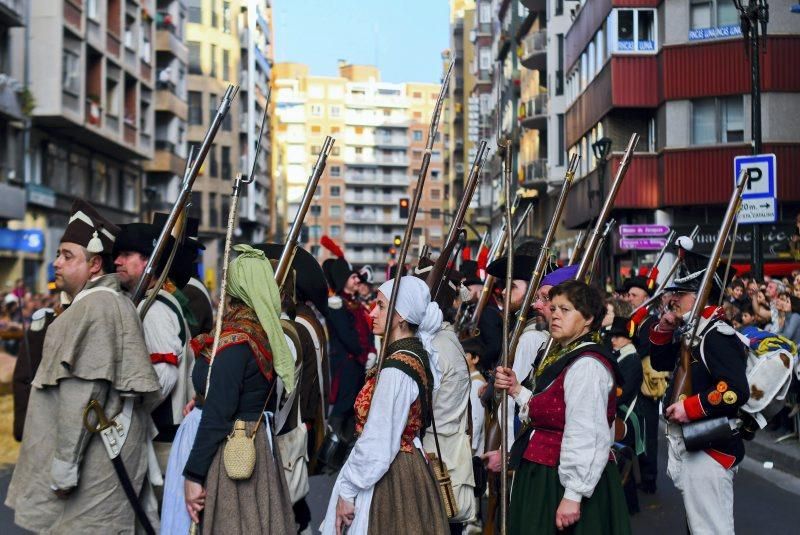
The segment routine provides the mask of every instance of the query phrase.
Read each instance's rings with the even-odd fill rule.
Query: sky
[[[333,76],[338,74],[337,61],[342,58],[349,63],[377,65],[381,71],[381,79],[386,82],[439,82],[442,74],[441,52],[449,46],[449,2],[445,0],[273,0],[274,59],[278,62],[289,61],[309,64],[312,75]]]

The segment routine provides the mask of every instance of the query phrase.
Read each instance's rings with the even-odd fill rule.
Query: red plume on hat
[[[323,235],[320,240],[320,244],[331,252],[335,256],[338,258],[344,258],[344,253],[340,247],[329,237],[327,235]]]
[[[648,276],[647,281],[647,285],[649,290],[654,289],[657,279],[659,272],[657,267],[653,266]]]

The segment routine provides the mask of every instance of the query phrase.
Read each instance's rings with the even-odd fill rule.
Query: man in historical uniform
[[[193,355],[189,348],[190,332],[180,303],[174,295],[175,287],[168,277],[162,288],[157,289],[157,295],[142,321],[145,340],[152,365],[159,377],[161,402],[155,409],[152,416],[158,432],[154,439],[153,444],[162,474],[165,473],[170,448],[179,425],[183,418],[183,407],[192,399],[191,374]],[[161,230],[155,225],[143,223],[133,223],[123,227],[114,245],[114,261],[119,279],[123,288],[130,292],[134,291],[153,252]],[[167,249],[156,267],[153,285],[163,268],[169,249]],[[148,297],[155,289],[151,285],[147,292]],[[139,305],[140,314],[146,300],[144,300]],[[170,238],[168,247],[173,245],[175,241]]]
[[[329,332],[329,341],[331,372],[331,395],[332,407],[329,424],[335,433],[347,440],[351,438],[354,427],[354,405],[356,397],[364,383],[366,366],[370,360],[374,361],[376,353],[368,311],[357,298],[357,292],[362,276],[344,257],[340,249],[327,240],[327,247],[331,248],[338,257],[334,260],[329,262],[327,274],[333,295],[328,300],[329,313],[326,319]]]
[[[658,409],[659,401],[666,389],[667,373],[654,370],[651,364],[649,335],[653,326],[658,323],[658,319],[644,308],[640,308],[654,292],[654,281],[648,277],[637,275],[624,281],[622,291],[623,299],[628,302],[636,313],[631,318],[635,327],[633,339],[643,370],[643,379],[640,385],[641,394],[634,409],[644,422],[642,432],[645,442],[645,448],[643,453],[639,455],[641,478],[640,488],[643,492],[651,494],[656,491],[658,448]],[[626,384],[626,388],[631,386]]]
[[[715,306],[724,287],[724,265],[716,271],[708,303],[697,319],[699,323],[696,338],[691,345],[692,356],[690,370],[692,391],[689,395],[666,408],[669,453],[667,470],[675,485],[682,493],[690,531],[695,534],[711,534],[734,533],[733,512],[733,480],[737,465],[744,457],[744,443],[738,435],[731,435],[717,439],[710,448],[700,451],[687,451],[684,440],[683,424],[699,421],[736,417],[739,407],[746,403],[750,395],[746,374],[746,348],[730,325],[725,321],[722,307]],[[651,362],[656,370],[671,371],[677,367],[681,341],[675,333],[690,327],[683,324],[693,307],[708,260],[697,253],[687,252],[684,258],[683,271],[666,290],[671,292],[670,308],[650,330]],[[665,399],[672,399],[671,384]]]
[[[502,313],[494,296],[490,295],[487,304],[482,312],[477,325],[478,335],[485,349],[481,357],[480,365],[484,369],[493,369],[497,364],[502,352]],[[462,265],[462,272],[465,278],[462,284],[470,291],[470,303],[476,304],[480,300],[484,285],[484,281],[479,275],[477,262],[471,261],[465,261]]]
[[[475,482],[472,467],[471,441],[467,433],[469,426],[469,400],[471,384],[470,372],[463,349],[453,326],[443,319],[431,342],[437,355],[431,358],[431,365],[437,367],[441,373],[440,385],[434,385],[432,409],[436,424],[436,431],[442,458],[449,471],[456,501],[456,515],[450,519],[451,532],[461,533],[464,523],[474,521],[477,511],[474,493]],[[458,281],[460,274],[446,271],[447,275],[442,283],[435,300],[443,314],[451,307],[458,293]],[[423,443],[426,452],[437,455],[437,450],[433,427],[429,426],[425,432]],[[434,265],[428,258],[423,258],[412,274],[425,281]]]
[[[37,532],[68,533],[134,533],[137,517],[144,515],[135,493],[144,487],[147,470],[147,429],[150,423],[151,399],[159,389],[159,382],[150,362],[137,313],[130,301],[121,291],[117,277],[108,271],[113,268],[110,255],[118,229],[83,201],[76,201],[54,263],[56,284],[72,301],[70,307],[54,320],[45,337],[42,361],[33,381],[20,454],[9,488],[6,505],[15,510],[15,522],[26,529]],[[92,401],[96,401],[105,415],[124,427],[117,443],[116,474],[102,437],[90,432],[85,424],[84,412]],[[127,477],[132,493],[128,496],[120,482]],[[87,424],[97,425],[98,421],[90,413]],[[149,523],[157,526],[157,517],[150,513]]]

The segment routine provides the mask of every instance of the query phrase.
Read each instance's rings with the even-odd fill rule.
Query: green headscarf
[[[267,335],[272,352],[274,369],[283,382],[286,391],[291,392],[295,385],[294,371],[295,365],[280,322],[281,306],[280,292],[274,278],[274,272],[263,251],[258,250],[246,244],[239,244],[232,248],[240,254],[229,265],[227,277],[227,294],[240,300],[255,311],[260,323]]]

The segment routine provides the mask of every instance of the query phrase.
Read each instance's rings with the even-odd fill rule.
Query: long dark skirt
[[[247,480],[233,481],[227,475],[223,462],[224,441],[220,446],[212,462],[206,481],[207,499],[202,518],[202,534],[248,535],[253,534],[288,535],[296,533],[292,504],[277,448],[271,455],[264,426],[262,423],[255,438],[256,456],[256,464],[252,476]],[[252,432],[255,422],[247,422],[248,437]]]
[[[402,535],[415,534],[446,535],[450,533],[446,513],[430,469],[418,450],[408,453],[399,451],[387,472],[380,480],[375,487],[370,509],[368,534],[373,535]]]
[[[550,467],[526,461],[523,461],[514,478],[509,511],[508,533],[514,535],[530,534],[545,535],[551,534],[600,535],[629,535],[631,531],[629,517],[617,468],[612,462],[607,464],[591,498],[582,500],[580,521],[565,531],[558,531],[555,524],[555,514],[564,493],[564,488],[560,484],[557,467]]]

